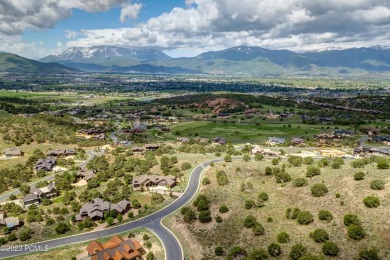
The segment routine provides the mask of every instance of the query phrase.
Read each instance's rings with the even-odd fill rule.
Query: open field
[[[162,135],[171,139],[178,137],[174,135],[177,131],[180,132],[180,136],[194,136],[197,134],[202,137],[209,138],[213,138],[217,136],[220,136],[225,138],[232,143],[245,142],[255,142],[253,143],[264,142],[269,137],[291,137],[306,136],[320,133],[319,127],[317,126],[298,124],[291,124],[291,128],[286,126],[287,125],[277,124],[244,125],[239,123],[224,123],[202,122],[191,122],[185,123],[172,127],[171,133]]]
[[[51,259],[60,260],[71,259],[71,257],[76,256],[81,253],[85,250],[89,243],[90,242],[70,245],[58,248],[50,249],[46,252],[35,253],[22,256],[18,256],[18,259],[23,260],[33,260],[37,259],[42,260],[53,260]],[[157,260],[164,260],[164,252],[163,247],[159,239],[150,231],[146,229],[138,229],[130,231],[135,234],[135,239],[139,241],[143,245],[144,243],[142,238],[143,234],[148,234],[150,240],[152,244],[152,248],[150,249],[154,254]],[[103,243],[109,240],[112,237],[104,237],[97,240]],[[120,234],[119,235],[126,239],[129,232]],[[148,253],[149,251],[144,245],[144,248]],[[7,259],[13,259],[12,257]]]
[[[214,248],[221,245],[227,253],[233,246],[241,246],[249,251],[256,247],[267,248],[270,243],[275,243],[277,234],[284,231],[290,235],[291,241],[286,244],[281,244],[282,252],[281,259],[286,259],[292,246],[296,243],[301,242],[307,247],[308,252],[317,255],[321,255],[322,243],[317,243],[308,235],[317,228],[324,228],[329,234],[330,240],[336,243],[339,247],[338,259],[353,259],[362,248],[374,246],[378,248],[383,259],[388,259],[390,255],[390,249],[388,244],[390,225],[386,210],[390,204],[389,189],[388,185],[390,178],[388,170],[376,170],[376,164],[367,165],[364,169],[353,169],[347,160],[342,169],[321,168],[321,175],[309,178],[307,186],[299,187],[294,187],[290,181],[284,185],[276,183],[274,176],[267,176],[263,173],[266,166],[274,167],[269,159],[261,162],[255,161],[246,162],[240,161],[229,163],[219,163],[205,171],[204,177],[209,177],[211,184],[201,187],[200,194],[206,195],[211,202],[210,207],[212,217],[221,216],[224,222],[218,224],[215,220],[207,224],[203,224],[198,221],[187,225],[179,211],[163,221],[179,238],[184,248],[186,255],[192,256],[196,259],[225,259],[214,255]],[[363,240],[357,241],[348,238],[347,229],[343,223],[343,216],[350,213],[355,214],[360,217],[366,236]],[[286,219],[285,214],[287,208],[297,208],[310,211],[315,219],[310,225],[299,225],[296,220]],[[265,234],[260,236],[254,236],[253,231],[243,226],[244,218],[248,215],[253,215],[265,229]],[[256,200],[259,192],[266,192],[269,197],[264,206],[245,209],[244,205],[246,200],[251,199]],[[310,187],[316,183],[324,183],[328,188],[329,192],[322,197],[315,197],[311,195]],[[306,166],[298,167],[291,167],[287,166],[286,171],[293,179],[305,177]],[[366,208],[362,199],[369,195],[378,196],[381,204],[378,208]],[[229,184],[225,186],[218,186],[215,172],[223,170],[228,174]],[[384,190],[370,190],[370,182],[375,179],[385,180],[386,185]],[[333,215],[333,220],[328,222],[317,219],[319,210],[329,210]],[[360,181],[354,181],[353,174],[359,171],[367,172],[365,179]],[[244,192],[240,190],[241,183],[253,183],[253,189]],[[218,207],[224,204],[229,208],[229,213],[218,213]],[[267,221],[268,217],[272,218],[272,222]],[[281,163],[289,164],[284,159]],[[335,197],[338,192],[341,198]],[[237,174],[237,168],[242,169]]]

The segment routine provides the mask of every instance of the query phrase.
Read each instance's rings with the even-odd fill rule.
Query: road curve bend
[[[192,171],[189,178],[187,187],[183,194],[180,197],[170,204],[162,209],[152,214],[128,223],[97,231],[93,231],[81,234],[50,240],[14,247],[0,247],[0,259],[3,258],[14,257],[25,254],[36,252],[47,248],[49,249],[88,241],[129,231],[133,229],[142,228],[147,228],[157,235],[161,241],[165,250],[165,260],[179,260],[184,258],[183,251],[179,241],[173,233],[162,224],[162,219],[167,216],[174,213],[191,200],[196,194],[199,188],[200,184],[201,175],[204,169],[212,163],[223,161],[223,159],[219,158],[204,162],[196,166]]]

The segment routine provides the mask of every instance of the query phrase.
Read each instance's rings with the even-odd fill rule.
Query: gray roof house
[[[91,179],[96,177],[96,171],[94,170],[81,170],[77,171],[77,177],[80,177],[87,181],[89,181]]]
[[[26,210],[29,206],[34,205],[32,204],[39,205],[40,203],[40,197],[39,199],[38,195],[34,194],[29,194],[25,196],[21,199],[21,201],[25,209],[26,207]]]
[[[118,213],[121,214],[125,212],[126,210],[130,208],[130,204],[127,200],[123,200],[117,203],[118,204],[111,203],[100,198],[96,198],[89,202],[84,204],[77,215],[76,216],[76,220],[79,221],[83,220],[85,218],[89,218],[93,220],[103,219],[104,215],[104,212],[111,211],[109,210],[114,210]]]
[[[51,150],[48,150],[47,152],[47,156],[53,157],[68,156],[75,155],[76,153],[76,151],[72,149],[55,149]]]
[[[171,175],[166,176],[152,175],[141,175],[133,178],[132,184],[134,189],[145,187],[156,186],[167,186],[171,188],[175,186],[177,182],[175,177]]]
[[[21,223],[18,217],[5,217],[5,215],[4,213],[0,213],[0,224],[3,225],[4,225],[11,229],[16,227],[17,226],[21,225]]]
[[[39,159],[35,166],[34,165],[34,170],[37,171],[42,170],[47,171],[51,171],[53,167],[54,167],[56,163],[56,159],[54,158],[48,158],[44,159]]]
[[[49,198],[56,197],[58,193],[56,189],[55,188],[54,182],[51,182],[48,186],[40,188],[31,188],[30,191],[31,194],[35,194],[36,195],[40,198]]]
[[[285,143],[285,139],[283,138],[273,137],[269,137],[268,140],[268,144],[273,146],[274,145],[278,145],[283,144]]]
[[[12,147],[14,148],[7,148],[3,149],[2,153],[3,153],[4,156],[9,157],[19,157],[23,155],[23,153],[20,148],[16,147]]]

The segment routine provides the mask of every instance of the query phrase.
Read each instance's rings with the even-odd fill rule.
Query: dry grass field
[[[268,245],[277,241],[277,234],[284,231],[290,235],[291,241],[285,244],[281,244],[282,252],[279,259],[287,259],[291,248],[296,243],[301,242],[306,246],[309,253],[322,256],[322,243],[317,243],[308,235],[317,228],[323,228],[329,233],[330,241],[335,242],[339,247],[338,259],[354,259],[362,248],[374,246],[378,248],[383,259],[389,259],[390,255],[389,237],[390,229],[389,211],[390,197],[389,184],[390,170],[377,170],[375,163],[366,166],[362,169],[355,169],[350,166],[350,162],[346,161],[341,169],[322,168],[320,175],[308,179],[308,185],[295,188],[291,181],[283,185],[275,182],[275,175],[265,176],[265,166],[276,167],[271,164],[271,160],[245,162],[240,160],[228,163],[222,162],[210,167],[204,173],[204,177],[210,178],[211,184],[202,186],[200,192],[208,197],[211,202],[212,222],[205,224],[196,221],[191,224],[185,224],[180,211],[165,219],[164,223],[173,230],[182,243],[186,255],[191,256],[195,259],[225,259],[226,255],[221,257],[214,256],[214,248],[221,245],[227,253],[234,246],[240,246],[248,250],[259,247],[267,249]],[[348,237],[347,229],[343,223],[343,216],[350,213],[358,215],[366,232],[366,237],[358,242]],[[314,221],[308,225],[299,225],[297,220],[287,219],[285,215],[287,208],[297,208],[310,211],[314,217]],[[243,224],[246,215],[253,215],[265,229],[265,234],[260,236],[254,236],[252,229],[245,228]],[[286,172],[290,174],[293,179],[300,178],[306,178],[306,166],[296,167],[289,167],[287,160],[282,160],[279,165],[286,164]],[[244,206],[247,199],[257,200],[259,192],[265,192],[270,196],[263,207],[255,207],[248,210]],[[310,187],[316,183],[324,183],[328,188],[329,192],[321,197],[315,197],[311,194]],[[381,205],[376,208],[367,208],[363,203],[363,198],[370,195],[379,197]],[[224,186],[218,186],[215,173],[220,170],[224,170],[228,174],[229,184]],[[318,215],[319,210],[329,210],[333,215],[333,220],[329,222],[319,220]],[[384,190],[372,190],[369,183],[375,179],[384,180],[386,184]],[[353,174],[362,170],[367,173],[365,179],[358,181],[354,180]],[[252,191],[240,191],[241,184],[250,182],[254,185]],[[229,213],[218,213],[218,207],[224,204],[229,208]],[[218,215],[222,217],[223,223],[217,223],[214,218]],[[268,217],[272,217],[272,222],[267,221]],[[242,169],[237,174],[237,168]],[[338,192],[340,197],[336,198]]]

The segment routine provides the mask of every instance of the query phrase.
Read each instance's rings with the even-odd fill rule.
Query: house
[[[367,148],[359,147],[354,149],[353,153],[355,157],[366,157],[374,155],[383,156],[390,156],[390,147],[389,149],[383,148]]]
[[[390,136],[373,136],[369,138],[369,141],[374,142],[380,142],[386,145],[390,145]]]
[[[209,141],[210,140],[206,138],[196,137],[194,139],[195,142],[200,143],[208,143]]]
[[[345,152],[339,150],[335,150],[331,149],[333,150],[320,150],[319,152],[320,156],[325,157],[343,157],[345,156]]]
[[[345,137],[350,137],[354,136],[355,133],[352,131],[341,129],[336,129],[333,131],[333,135],[334,134],[338,137],[340,138]]]
[[[158,149],[160,147],[159,144],[146,144],[145,147],[146,150],[149,150],[154,151]]]
[[[34,204],[35,205],[39,205],[40,203],[40,198],[35,194],[29,194],[25,196],[24,196],[21,200],[23,207],[27,209],[30,206]]]
[[[119,236],[115,235],[110,240],[105,243],[102,243],[96,240],[90,242],[90,243],[87,247],[88,256],[93,260],[134,260],[143,259],[141,255],[145,254],[145,250],[141,246],[141,245],[137,240],[133,239],[129,239],[125,240]]]
[[[291,141],[291,145],[296,146],[304,146],[305,144],[305,140],[301,138],[292,138]]]
[[[5,213],[0,213],[0,223],[1,225],[5,225],[8,229],[12,229],[16,227],[21,225],[22,224],[18,217],[5,217]]]
[[[182,144],[190,142],[190,139],[185,137],[180,137],[176,139],[176,143],[178,144]]]
[[[78,172],[77,170],[76,176],[79,177],[80,177],[86,181],[90,181],[89,180],[96,177],[96,171],[94,170],[79,170]]]
[[[104,140],[105,136],[104,134],[104,130],[100,128],[91,128],[89,129],[83,129],[79,130],[76,134],[77,137],[82,137],[87,139],[91,139],[91,138],[99,140]]]
[[[267,143],[267,144],[272,146],[281,145],[285,143],[285,139],[283,138],[273,137],[269,137]]]
[[[131,141],[123,140],[122,140],[118,142],[118,145],[121,146],[126,147],[131,144]]]
[[[261,154],[271,156],[279,156],[280,154],[281,153],[274,151],[269,150],[271,149],[264,149],[260,147],[256,147],[251,150],[252,155]]]
[[[63,157],[76,155],[76,151],[72,149],[54,149],[52,150],[48,150],[47,152],[47,156],[54,157]]]
[[[14,148],[7,148],[3,149],[2,153],[3,153],[4,156],[9,157],[20,157],[24,154],[23,153],[20,148],[16,147],[12,147]]]
[[[330,134],[324,133],[320,133],[322,134],[314,135],[314,139],[315,138],[318,140],[324,140],[337,139],[339,138],[336,134],[332,133]]]
[[[56,159],[54,158],[47,158],[45,159],[39,159],[35,166],[34,165],[34,170],[37,171],[42,170],[51,172],[56,163]]]
[[[30,190],[30,194],[34,194],[38,196],[40,199],[45,198],[49,199],[50,198],[56,197],[58,194],[58,193],[55,187],[54,182],[51,182],[48,186],[40,188],[31,188]]]
[[[169,188],[171,188],[175,186],[177,182],[175,177],[171,175],[166,176],[152,175],[142,175],[134,177],[132,182],[133,184],[133,189],[139,189],[146,188],[154,186],[166,186]]]
[[[135,146],[137,147],[132,147],[131,149],[133,153],[139,153],[144,152],[145,149],[143,147],[139,147]]]
[[[127,200],[123,200],[116,204],[111,203],[100,198],[95,198],[90,202],[83,204],[79,212],[80,213],[76,215],[76,221],[81,221],[85,218],[89,218],[93,220],[97,220],[105,218],[104,217],[104,212],[111,211],[109,210],[114,210],[118,213],[121,214],[128,210],[130,208],[130,204]]]
[[[218,144],[223,145],[227,144],[227,140],[224,138],[222,138],[218,136],[218,137],[212,139],[213,143],[214,143]]]

